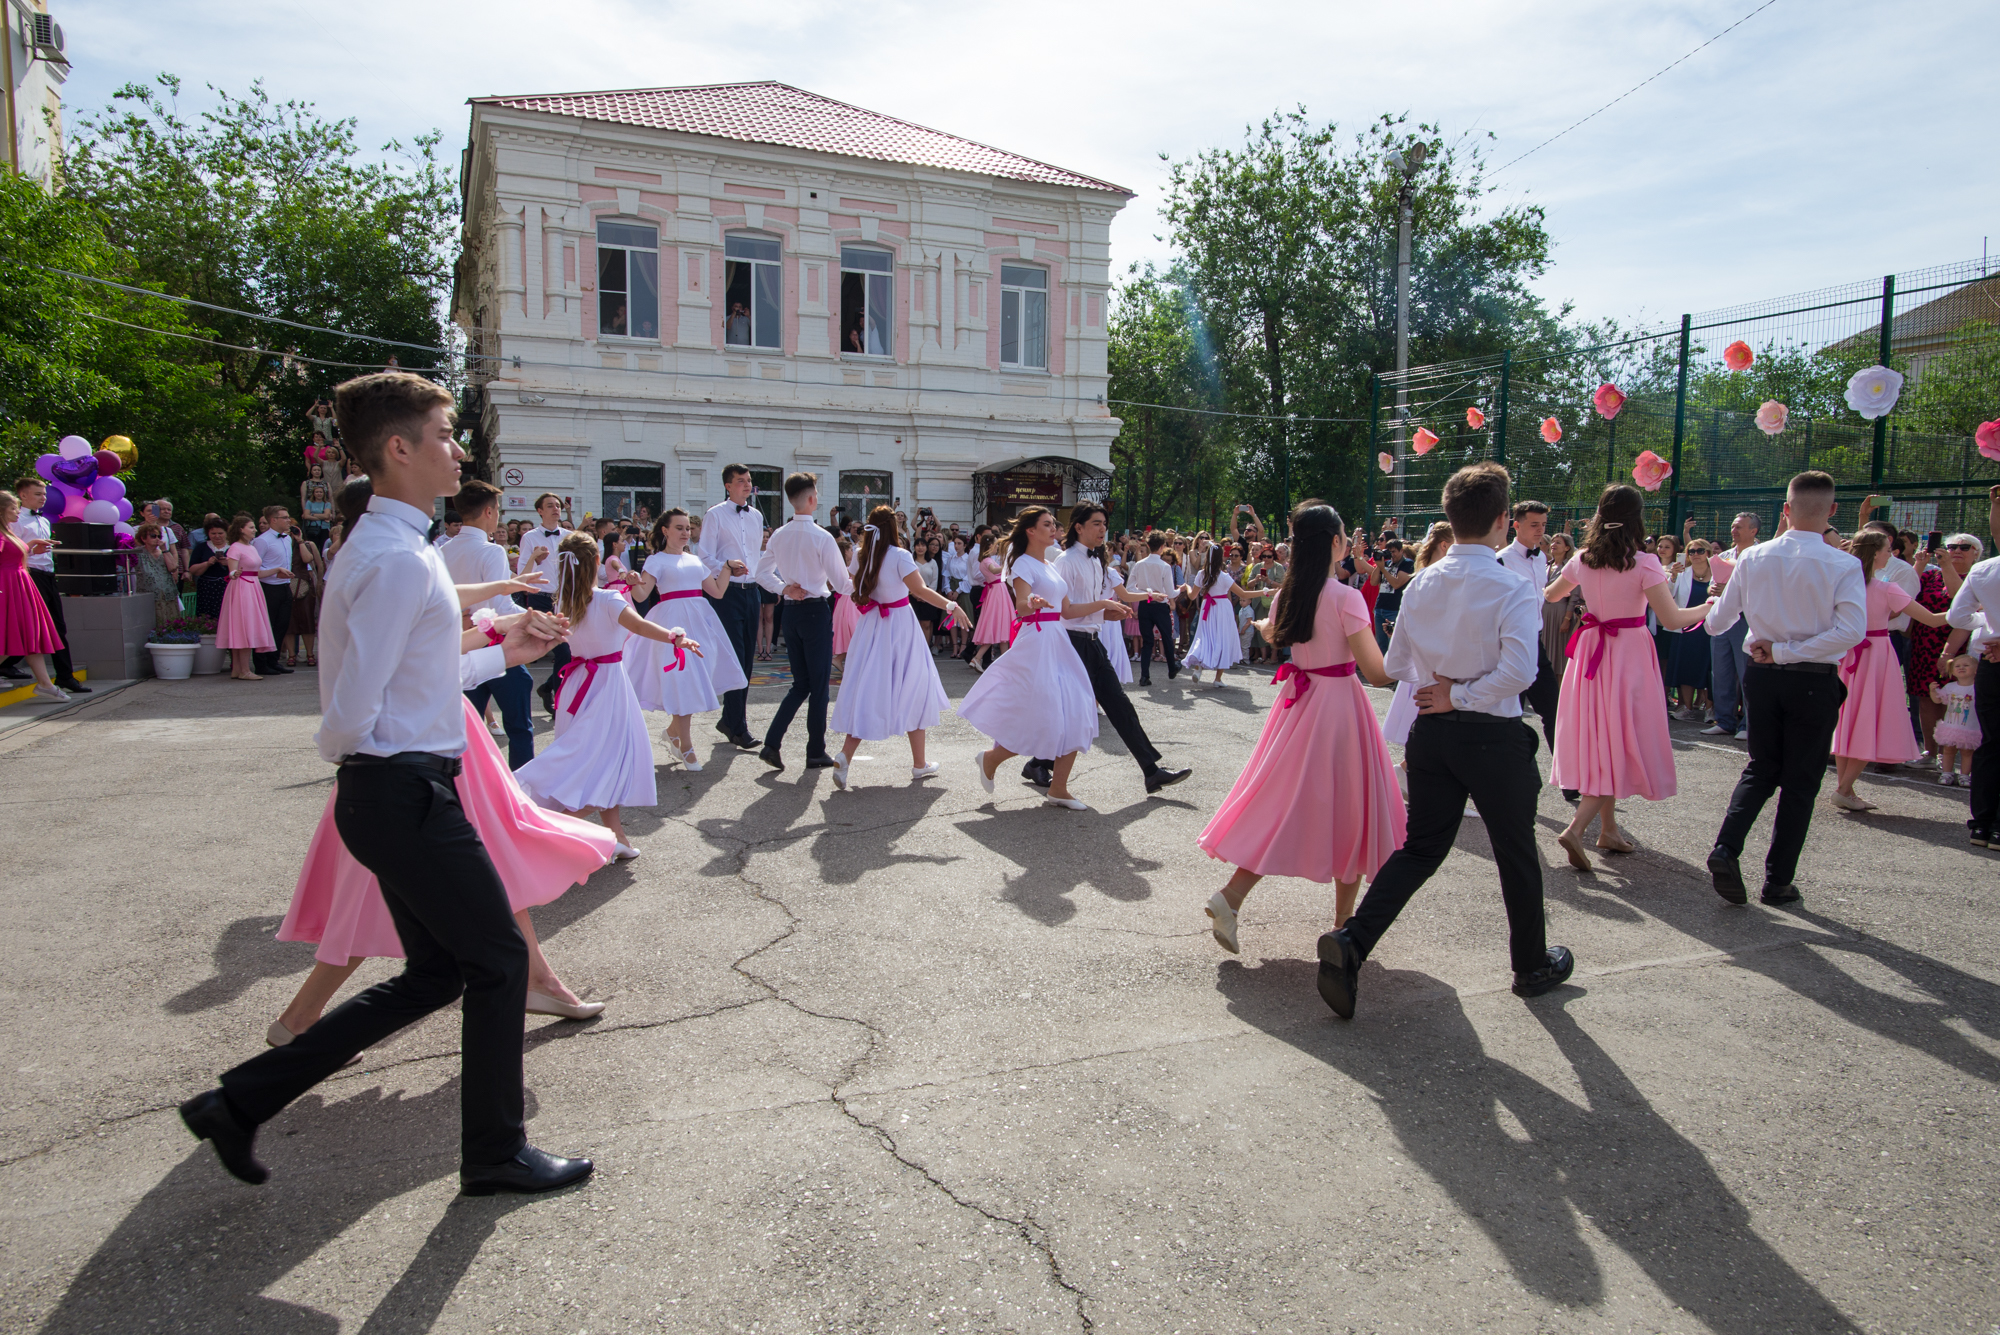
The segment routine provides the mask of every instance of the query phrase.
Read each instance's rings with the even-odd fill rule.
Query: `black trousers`
[[[1159,766],[1160,753],[1154,748],[1139,721],[1135,710],[1116,674],[1102,641],[1094,631],[1069,631],[1069,638],[1089,676],[1095,699],[1144,773],[1150,773]],[[1052,759],[1037,757],[1033,763],[1038,766],[1052,766]]]
[[[1554,750],[1553,736],[1557,717],[1561,678],[1550,662],[1544,649],[1538,645],[1537,655],[1538,659],[1536,679],[1521,696],[1522,700],[1533,707],[1540,717],[1542,730],[1552,758]]]
[[[1404,752],[1409,771],[1410,804],[1406,840],[1377,873],[1345,930],[1365,959],[1417,890],[1434,874],[1453,846],[1469,795],[1487,828],[1510,929],[1510,960],[1515,973],[1526,973],[1547,965],[1542,868],[1535,842],[1535,817],[1541,782],[1535,763],[1536,741],[1533,731],[1519,719],[1467,712],[1417,717]]]
[[[548,656],[550,670],[542,685],[537,690],[545,705],[549,705],[563,665],[569,662],[572,655],[567,643],[558,643]],[[546,593],[525,593],[515,595],[516,600],[526,609],[552,613],[554,609],[553,595]],[[510,768],[518,768],[510,759]],[[510,747],[513,736],[510,730]]]
[[[1831,742],[1847,691],[1835,673],[1794,671],[1754,662],[1744,671],[1744,700],[1748,711],[1748,762],[1731,796],[1715,845],[1740,858],[1750,828],[1775,790],[1780,796],[1766,859],[1766,884],[1777,888],[1792,883],[1829,758]]]
[[[233,1111],[247,1124],[262,1124],[360,1052],[462,996],[462,1157],[466,1165],[500,1164],[525,1146],[522,1061],[528,954],[501,882],[450,781],[424,768],[391,765],[342,768],[333,812],[340,837],[357,861],[377,877],[406,955],[404,972],[345,1001],[287,1046],[271,1049],[223,1074],[220,1081]]]
[[[1150,599],[1137,605],[1139,632],[1139,681],[1149,685],[1153,639],[1156,634],[1163,648],[1169,675],[1174,675],[1179,670],[1179,659],[1172,629],[1170,603]]]
[[[264,601],[276,648],[263,655],[253,655],[253,668],[274,667],[279,663],[291,620],[292,593],[290,583],[265,582],[260,581],[259,585]],[[260,656],[264,663],[256,663]]]
[[[714,600],[713,604],[746,680],[750,677],[761,616],[761,594],[758,584],[731,582],[721,599]],[[723,694],[719,727],[732,737],[747,734],[747,686]]]
[[[68,646],[67,630],[58,589],[53,573],[29,566],[28,572],[49,613],[63,647],[57,652],[50,655],[50,668],[52,680],[58,684],[74,681],[74,669]],[[6,658],[0,666],[13,667],[23,661],[20,655]]]
[[[533,689],[532,677],[525,665],[515,665],[499,676],[482,683],[464,693],[482,718],[489,699],[498,703],[509,744],[509,769],[517,770],[534,758],[534,730],[531,708]]]
[[[764,740],[764,747],[775,751],[781,748],[782,740],[801,704],[806,702],[808,735],[806,753],[808,759],[826,758],[825,731],[832,665],[831,598],[788,600],[785,605],[785,640],[792,681],[776,712]]]
[[[1982,732],[1982,742],[1972,756],[1969,828],[1990,831],[2000,828],[2000,664],[1982,659],[1978,663],[1975,678],[1975,710]]]

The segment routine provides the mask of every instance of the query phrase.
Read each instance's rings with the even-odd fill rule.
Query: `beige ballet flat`
[[[574,1004],[566,1003],[544,993],[530,989],[527,994],[526,1010],[527,1014],[549,1015],[571,1020],[584,1020],[594,1018],[605,1010],[607,1003],[589,1002]]]
[[[1232,954],[1240,954],[1237,932],[1238,928],[1238,917],[1236,911],[1230,908],[1225,897],[1218,891],[1212,895],[1205,907],[1205,911],[1212,921],[1212,934],[1217,943]]]
[[[1596,868],[1579,838],[1565,831],[1557,837],[1558,844],[1565,852],[1572,867],[1578,871],[1594,872]]]
[[[1619,842],[1608,842],[1601,834],[1595,843],[1597,849],[1619,855],[1635,853],[1637,849],[1637,844],[1629,840],[1623,840]]]
[[[1875,804],[1866,801],[1856,796],[1851,796],[1835,792],[1830,799],[1833,805],[1840,809],[1852,812],[1859,812],[1870,811],[1878,809]]]

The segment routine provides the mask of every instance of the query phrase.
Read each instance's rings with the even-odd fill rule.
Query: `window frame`
[[[660,275],[660,228],[652,223],[600,217],[594,221],[593,233],[598,325],[596,339],[658,345],[663,342]],[[616,251],[624,255],[625,287],[619,290],[625,299],[627,333],[608,332],[604,328],[603,304],[607,291],[604,285],[604,257],[607,251]],[[629,332],[635,323],[632,298],[632,259],[633,255],[650,255],[652,259],[652,279],[653,323],[656,331],[651,336]],[[603,239],[602,230],[607,223],[613,226],[647,230],[653,233],[654,243],[650,251],[643,247]]]
[[[843,244],[840,248],[838,272],[840,276],[839,322],[840,330],[838,353],[840,358],[893,363],[896,359],[896,295],[895,284],[897,257],[893,251],[876,246]],[[851,273],[861,278],[863,299],[861,327],[865,331],[870,325],[869,279],[880,279],[887,284],[886,310],[879,326],[886,335],[887,352],[848,351],[844,342],[847,332],[846,278]],[[884,268],[850,267],[847,257],[851,252],[882,256],[888,262]]]
[[[632,513],[637,513],[641,494],[657,498],[649,505],[656,519],[666,505],[665,476],[665,465],[659,461],[633,458],[599,460],[599,480],[600,514],[607,517],[617,517],[609,497],[616,492],[632,495]],[[613,468],[652,469],[655,480],[651,485],[642,487],[634,483],[614,483],[608,475]]]
[[[1048,317],[1053,285],[1051,270],[1037,264],[1001,262],[999,282],[999,309],[996,332],[1000,368],[1011,373],[1033,372],[1046,374],[1049,370],[1049,330]],[[1041,297],[1041,360],[1038,365],[1018,358],[1026,339],[1028,298],[1031,294]],[[1007,309],[1010,296],[1017,304],[1016,360],[1008,361],[1006,353],[1006,335]],[[1043,286],[1035,287],[1006,281],[1009,269],[1037,272],[1043,276]]]
[[[746,353],[783,355],[784,298],[783,240],[767,233],[740,228],[724,234],[724,270],[722,312],[723,349]],[[751,341],[747,343],[732,343],[729,336],[731,275],[732,265],[749,265]],[[760,330],[757,296],[759,266],[768,267],[772,272],[774,310],[771,315],[773,341],[767,344],[757,341]],[[737,238],[771,245],[778,253],[774,259],[732,257],[729,253],[729,243]]]

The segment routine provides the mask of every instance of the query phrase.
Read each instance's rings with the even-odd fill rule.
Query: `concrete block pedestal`
[[[95,597],[63,595],[62,602],[73,666],[87,669],[91,678],[105,680],[133,680],[152,676],[150,656],[143,647],[155,629],[155,606],[152,594]]]

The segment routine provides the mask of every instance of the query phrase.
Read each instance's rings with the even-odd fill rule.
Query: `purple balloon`
[[[57,453],[66,459],[87,457],[95,453],[87,440],[83,437],[71,435],[60,439]]]
[[[118,513],[119,522],[129,521],[133,514],[133,508],[128,498],[120,497],[113,503]]]
[[[61,483],[51,480],[46,487],[47,494],[43,508],[43,513],[50,518],[60,518],[67,504],[68,498],[75,493]]]
[[[96,460],[92,454],[76,458],[61,458],[53,466],[54,479],[80,491],[87,491],[97,479],[98,472]]]
[[[60,461],[60,456],[51,452],[38,456],[35,462],[36,472],[50,483],[55,481],[54,465]]]
[[[99,476],[88,490],[94,500],[115,501],[122,499],[126,493],[126,486],[119,478],[108,476]]]
[[[97,524],[114,524],[120,521],[116,504],[110,500],[90,500],[83,509],[82,516],[86,522]]]

